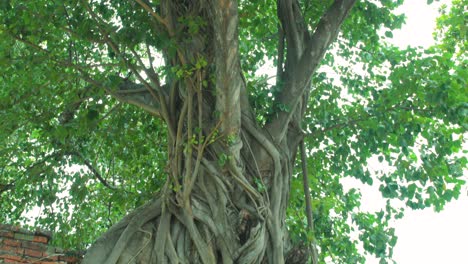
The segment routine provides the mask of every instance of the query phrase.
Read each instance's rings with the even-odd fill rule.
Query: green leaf
[[[36,1],[0,1],[0,223],[21,224],[34,206],[43,206],[35,225],[60,232],[56,243],[65,248],[87,248],[106,230],[136,208],[161,195],[177,207],[181,194],[189,189],[183,185],[195,178],[189,204],[203,215],[194,225],[203,232],[203,239],[213,237],[206,223],[222,226],[215,220],[234,218],[251,229],[240,235],[235,225],[230,236],[239,238],[258,228],[257,237],[287,230],[285,244],[293,246],[315,243],[321,250],[319,262],[324,264],[331,256],[334,263],[366,263],[365,255],[372,254],[382,262],[392,262],[392,248],[396,243],[395,231],[388,226],[395,219],[401,218],[406,210],[430,207],[441,211],[447,202],[460,196],[467,185],[463,178],[467,165],[464,148],[468,126],[466,47],[466,1],[453,1],[449,8],[443,8],[434,33],[437,42],[427,48],[401,48],[385,43],[405,22],[405,15],[397,10],[404,1],[358,1],[339,29],[340,35],[331,46],[318,50],[297,38],[292,49],[288,22],[278,16],[277,6],[268,1],[238,1],[233,20],[216,20],[217,5],[174,4],[170,1],[143,1],[147,7],[131,1]],[[301,11],[293,26],[305,37],[317,31],[316,27],[334,1],[295,1],[295,8]],[[349,189],[348,182],[355,180],[380,191],[387,202],[385,209],[367,213],[358,188]],[[314,223],[313,232],[307,226],[301,161],[296,150],[300,140],[304,140]],[[320,61],[297,60],[306,51],[324,53]],[[273,219],[285,224],[283,230],[269,230]],[[269,213],[269,205],[286,211]],[[118,89],[124,82],[132,89],[124,91]],[[160,218],[150,220],[156,231]],[[314,73],[307,70],[310,65],[317,65]],[[171,215],[171,225],[181,220]],[[219,18],[229,19],[230,12]],[[221,215],[228,211],[235,215]]]

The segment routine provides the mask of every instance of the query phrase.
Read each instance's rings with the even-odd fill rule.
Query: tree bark
[[[303,253],[300,258],[290,258],[288,253],[291,249],[287,235],[285,217],[289,194],[290,183],[298,145],[301,139],[300,125],[290,125],[292,121],[300,124],[301,115],[297,115],[295,121],[291,118],[300,100],[307,101],[303,96],[308,88],[310,76],[315,70],[325,50],[337,35],[341,23],[355,1],[337,0],[325,15],[314,34],[310,34],[302,20],[300,8],[296,1],[278,0],[278,12],[286,38],[287,56],[284,69],[286,80],[279,98],[291,107],[291,113],[281,113],[265,127],[258,126],[250,107],[239,60],[238,37],[238,11],[236,1],[174,1],[161,1],[160,16],[143,1],[137,1],[178,45],[175,57],[168,51],[163,52],[166,63],[181,71],[179,75],[167,77],[165,85],[160,85],[159,77],[152,68],[141,63],[150,80],[141,79],[138,71],[134,70],[141,84],[124,80],[117,91],[108,91],[118,100],[138,106],[165,121],[170,131],[168,141],[168,173],[166,185],[154,199],[137,209],[111,228],[88,250],[83,263],[286,263],[305,263],[309,256]],[[183,21],[188,17],[200,17],[208,23],[195,32]],[[336,16],[337,22],[330,23],[332,15]],[[296,248],[290,252],[302,252]]]

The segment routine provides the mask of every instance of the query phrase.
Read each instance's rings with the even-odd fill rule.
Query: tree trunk
[[[187,201],[183,199],[183,191],[176,189],[169,180],[163,191],[151,201],[139,208],[113,227],[93,245],[87,254],[84,263],[284,263],[287,237],[284,222],[288,194],[292,160],[278,148],[274,147],[264,134],[252,126],[243,128],[241,132],[246,138],[255,137],[258,143],[253,144],[243,139],[243,146],[255,145],[259,148],[264,148],[271,160],[257,160],[251,153],[242,151],[242,159],[236,161],[230,158],[221,166],[220,154],[215,153],[216,148],[223,149],[220,143],[216,142],[206,149],[200,160],[192,159],[193,164],[199,163],[196,180]]]
[[[234,2],[214,2],[205,7],[202,2],[167,1],[162,4],[162,13],[166,19],[168,32],[179,44],[176,57],[165,54],[166,63],[181,71],[168,82],[171,89],[161,97],[166,97],[167,110],[162,112],[170,131],[168,151],[169,156],[168,177],[165,187],[154,199],[135,211],[109,230],[89,251],[85,259],[86,263],[284,263],[285,224],[284,220],[293,161],[290,149],[281,149],[254,123],[253,114],[247,102],[244,82],[239,65],[237,26],[237,8]],[[193,32],[182,19],[190,19],[189,15],[202,17],[210,25]]]
[[[127,92],[112,94],[119,100],[137,105],[164,120],[168,128],[168,152],[167,181],[161,192],[150,201],[127,216],[99,239],[87,252],[83,263],[304,263],[308,258],[307,253],[289,260],[285,257],[290,249],[285,219],[292,173],[298,144],[302,138],[300,124],[307,100],[310,77],[327,47],[337,35],[339,26],[353,4],[354,0],[338,0],[325,15],[314,34],[310,35],[304,23],[296,23],[303,19],[294,1],[278,0],[279,15],[286,38],[288,56],[283,64],[277,66],[284,85],[282,95],[277,99],[291,108],[290,112],[281,112],[264,127],[260,127],[250,106],[239,58],[237,25],[238,21],[236,1],[176,1],[164,0],[160,6],[161,16],[151,13],[162,29],[177,45],[164,51],[165,64],[171,67],[174,74],[166,77],[165,85],[159,84],[159,77],[152,67],[144,68],[149,80],[142,77],[140,72],[131,68],[139,84],[123,83],[120,88],[125,90],[146,88],[146,95],[137,97]],[[142,7],[151,11],[144,1],[137,1]],[[279,50],[280,57],[285,53]],[[309,50],[312,44],[315,50]]]

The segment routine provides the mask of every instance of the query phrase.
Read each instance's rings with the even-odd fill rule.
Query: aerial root
[[[138,208],[112,227],[88,250],[83,263],[87,264],[142,263],[224,263],[228,264],[237,263],[260,263],[266,259],[269,263],[283,263],[283,260],[275,260],[274,250],[278,250],[278,240],[282,239],[281,228],[272,219],[271,209],[266,213],[260,210],[258,204],[263,204],[262,208],[269,208],[263,196],[252,198],[252,193],[244,192],[239,186],[232,188],[226,187],[225,179],[208,171],[200,175],[191,193],[189,205],[181,206],[175,202],[176,193],[169,189],[146,204]]]

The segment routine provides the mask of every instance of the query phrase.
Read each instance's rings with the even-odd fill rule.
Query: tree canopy
[[[285,248],[313,244],[317,246],[319,260],[332,259],[334,263],[365,263],[365,254],[375,255],[385,263],[392,260],[392,248],[398,241],[389,220],[402,217],[405,208],[442,210],[445,204],[460,195],[467,160],[463,148],[466,138],[468,107],[467,33],[466,0],[453,0],[450,7],[444,6],[437,21],[436,44],[426,49],[419,47],[398,48],[387,41],[405,23],[405,15],[393,12],[404,0],[354,1],[339,0],[217,1],[96,1],[6,0],[0,4],[0,223],[24,223],[32,216],[35,225],[55,231],[55,243],[63,247],[86,249],[104,232],[130,212],[170,189],[178,199],[198,189],[197,176],[177,178],[201,167],[211,168],[207,161],[212,157],[215,170],[235,173],[236,161],[242,160],[243,151],[249,151],[251,160],[266,154],[255,150],[269,145],[252,134],[246,138],[242,131],[255,127],[275,144],[283,146],[293,166],[284,182],[286,213],[278,215],[288,233]],[[261,196],[275,217],[274,197],[276,178],[246,176],[244,180],[227,180],[251,197]],[[379,189],[387,206],[377,213],[360,210],[360,189],[343,189],[343,180],[348,176]],[[276,161],[246,166],[245,171],[262,172]],[[313,229],[307,226],[306,200],[310,200]],[[310,197],[305,196],[302,176],[305,170]],[[375,171],[368,165],[377,161],[383,169]],[[41,208],[38,216],[27,214],[34,208]],[[180,156],[188,161],[171,163]]]

